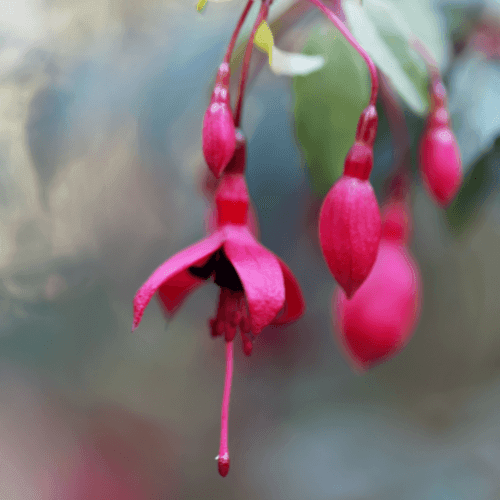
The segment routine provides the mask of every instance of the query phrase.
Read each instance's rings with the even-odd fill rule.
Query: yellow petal
[[[274,45],[274,41],[272,33],[266,21],[263,21],[260,25],[256,32],[254,40],[254,44],[260,49],[267,53],[269,57],[269,62],[271,66],[272,63],[272,54]]]
[[[199,0],[197,4],[197,11],[200,12],[204,9],[208,0]]]

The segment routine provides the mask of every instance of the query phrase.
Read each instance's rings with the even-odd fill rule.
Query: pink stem
[[[412,38],[411,43],[415,49],[421,56],[424,60],[427,66],[427,69],[433,82],[433,83],[442,81],[441,80],[440,72],[436,61],[429,51],[425,44],[417,38]]]
[[[376,104],[378,89],[378,80],[377,71],[374,63],[368,54],[359,44],[347,28],[338,17],[319,0],[308,0],[312,3],[327,16],[330,21],[331,21],[354,48],[363,58],[367,64],[371,77],[371,95],[369,104],[374,105]]]
[[[229,412],[230,396],[233,372],[233,341],[226,342],[226,371],[224,385],[221,415],[221,428],[220,445],[218,459],[218,466],[219,474],[224,478],[228,473],[230,464],[228,446],[228,428]]]
[[[236,127],[240,127],[242,108],[246,83],[247,83],[250,61],[253,48],[253,44],[256,32],[261,23],[267,18],[269,6],[269,0],[263,0],[258,16],[255,22],[246,47],[240,80],[239,90],[234,122]]]
[[[252,5],[254,0],[248,0],[245,8],[240,17],[236,27],[233,33],[229,44],[223,62],[230,64],[231,58],[238,36]]]

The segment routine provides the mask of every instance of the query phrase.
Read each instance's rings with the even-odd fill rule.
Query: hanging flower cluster
[[[209,320],[209,331],[212,337],[220,337],[226,342],[226,370],[221,417],[221,436],[218,463],[219,474],[226,476],[229,470],[228,429],[229,401],[233,368],[233,343],[238,333],[241,338],[243,351],[247,355],[251,355],[254,338],[268,325],[283,325],[298,319],[304,312],[305,304],[297,281],[285,263],[256,240],[255,220],[251,215],[251,204],[245,178],[246,156],[246,141],[239,126],[248,67],[255,32],[267,15],[270,1],[263,1],[251,38],[241,79],[236,113],[233,118],[229,96],[230,70],[229,62],[236,38],[249,9],[249,2],[233,36],[224,61],[219,68],[212,97],[203,121],[202,144],[205,160],[212,173],[221,179],[214,195],[214,205],[208,226],[211,232],[208,237],[178,253],[162,264],[139,289],[134,298],[134,329],[140,324],[145,308],[156,293],[166,314],[173,314],[188,294],[207,281],[212,281],[221,288],[215,317]]]
[[[238,95],[233,113],[229,91],[231,80],[231,57],[240,31],[254,1],[248,0],[230,41],[225,57],[218,70],[212,96],[202,124],[202,149],[209,171],[219,180],[213,196],[213,205],[207,219],[207,237],[176,254],[156,269],[135,295],[133,330],[137,327],[150,300],[156,294],[166,314],[172,315],[192,291],[210,280],[220,287],[215,316],[209,320],[208,330],[213,338],[220,337],[226,343],[226,367],[221,416],[221,435],[218,462],[219,473],[225,477],[229,470],[228,431],[229,401],[233,370],[233,344],[239,334],[244,354],[251,355],[254,340],[268,325],[283,325],[298,319],[304,312],[305,306],[299,284],[286,264],[259,243],[257,226],[245,179],[246,159],[246,140],[240,127],[245,91],[254,43],[267,52],[272,66],[274,41],[266,21],[272,0],[260,0],[260,8],[248,39],[242,62]],[[373,150],[378,124],[377,110],[378,76],[374,63],[335,14],[317,0],[308,0],[324,13],[365,60],[371,75],[371,96],[359,119],[354,142],[345,159],[343,174],[325,197],[319,217],[319,239],[326,264],[340,286],[333,299],[334,318],[343,351],[357,369],[367,369],[395,355],[408,341],[418,322],[421,298],[419,269],[407,248],[410,216],[408,183],[396,183],[399,187],[391,192],[381,217],[378,203],[369,179],[373,164]],[[420,158],[422,173],[429,191],[442,206],[448,204],[461,184],[460,156],[449,122],[444,88],[434,72],[431,94],[432,106],[422,141]],[[288,68],[302,64],[301,75],[320,67],[322,61],[299,60],[294,57],[287,59]],[[204,7],[206,0],[198,2],[199,11]],[[395,178],[405,178],[400,171]]]

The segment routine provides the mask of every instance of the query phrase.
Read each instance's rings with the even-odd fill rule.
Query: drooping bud
[[[202,143],[203,153],[207,164],[216,177],[219,177],[230,161],[235,151],[236,143],[236,134],[233,117],[230,106],[229,87],[229,81],[230,71],[228,63],[223,63],[220,67],[214,89],[209,106],[204,116],[202,134]]]
[[[373,165],[373,145],[377,124],[377,116],[374,106],[370,106],[364,110],[359,121],[356,136],[356,141],[346,156],[343,175],[334,185],[326,196],[321,209],[319,221],[319,237],[324,257],[333,276],[345,291],[347,297],[351,297],[367,277],[376,259],[381,233],[381,224],[379,207],[372,187],[368,179]]]
[[[409,217],[405,206],[401,203],[392,203],[384,208],[383,234],[375,264],[371,272],[352,299],[348,300],[344,292],[339,288],[333,298],[333,310],[336,334],[344,353],[356,370],[366,370],[395,356],[409,341],[419,320],[421,297],[421,280],[418,266],[404,244],[404,240],[397,236],[409,234]]]
[[[456,138],[451,129],[449,114],[446,107],[446,92],[441,82],[433,84],[431,88],[431,100],[432,106],[421,141],[419,154],[421,174],[427,189],[431,196],[440,206],[445,207],[452,201],[461,185],[463,174],[459,148]]]

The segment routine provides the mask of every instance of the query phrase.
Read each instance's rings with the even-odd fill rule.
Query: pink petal
[[[285,263],[279,260],[280,265],[283,273],[285,286],[285,302],[283,310],[275,319],[272,324],[275,325],[282,325],[299,319],[305,311],[305,302],[298,282],[292,272]]]
[[[179,273],[171,278],[163,285],[158,290],[158,299],[166,315],[170,315],[173,314],[187,296],[197,288],[206,282],[205,280],[195,277],[187,269],[184,271]]]
[[[195,265],[199,266],[204,264],[213,253],[220,248],[223,242],[223,236],[221,232],[217,231],[208,237],[194,244],[179,252],[159,266],[137,292],[133,300],[134,312],[133,330],[139,325],[144,311],[152,297],[156,293],[160,287],[164,287],[170,285],[170,280],[175,279],[172,283],[175,288],[176,284],[179,295],[183,294],[180,300],[175,298],[172,290],[164,291],[164,295],[170,297],[174,309],[185,296],[187,288],[193,290],[193,282],[185,280],[178,275],[184,272],[189,267]]]
[[[227,257],[234,267],[243,285],[251,320],[253,335],[259,334],[262,329],[273,321],[285,303],[285,287],[283,273],[278,258],[271,252],[257,242],[246,227],[242,226],[227,225],[223,229],[226,240],[223,247]]]

